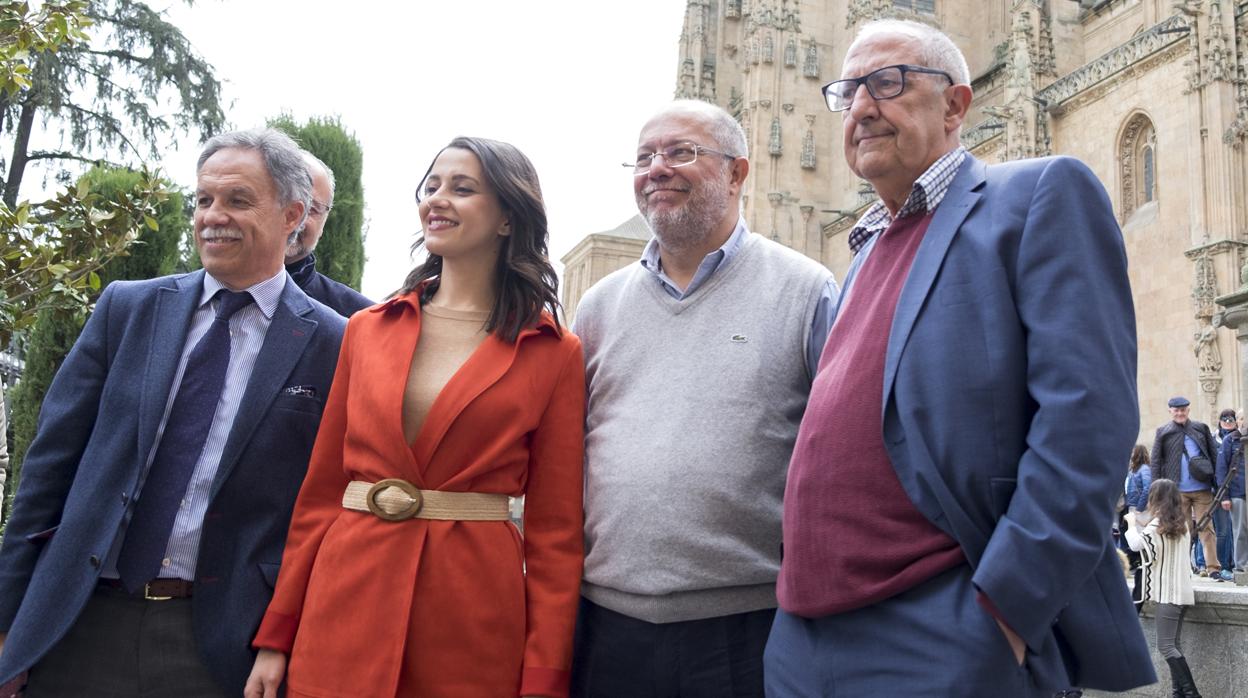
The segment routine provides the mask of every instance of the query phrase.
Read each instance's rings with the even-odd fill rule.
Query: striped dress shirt
[[[241,401],[250,381],[252,371],[289,275],[283,268],[277,275],[245,289],[256,302],[236,312],[230,320],[231,353],[221,398],[217,405],[211,426],[174,522],[169,542],[158,577],[194,580],[198,549],[212,485]],[[158,431],[146,460],[144,479],[160,444],[173,402],[190,354],[211,325],[216,315],[214,295],[225,286],[206,273],[199,305],[193,315]],[[129,513],[110,551],[102,577],[118,578],[117,561],[130,517]],[[141,482],[138,497],[143,496]]]

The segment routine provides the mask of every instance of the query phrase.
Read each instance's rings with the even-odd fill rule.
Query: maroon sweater
[[[933,214],[898,218],[884,231],[858,272],[850,296],[830,332],[799,431],[788,474],[783,517],[783,557],[777,591],[780,607],[798,616],[817,617],[862,607],[899,594],[965,561],[958,543],[928,521],[909,500],[889,458],[882,436],[884,366],[889,334],[899,296]]]

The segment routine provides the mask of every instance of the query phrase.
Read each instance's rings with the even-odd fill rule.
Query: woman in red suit
[[[580,342],[556,321],[556,277],[547,257],[547,226],[538,180],[530,161],[510,144],[461,136],[441,151],[427,172],[417,195],[427,260],[410,273],[396,298],[352,316],[305,481],[297,499],[275,593],[253,643],[260,651],[246,690],[248,698],[275,696],[284,677],[291,698],[357,696],[566,697],[582,564],[582,479],[584,375]],[[523,536],[508,519],[507,498],[525,495]]]

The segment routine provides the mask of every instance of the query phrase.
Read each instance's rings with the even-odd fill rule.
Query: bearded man
[[[674,101],[642,128],[633,167],[637,206],[654,234],[638,262],[611,274],[585,293],[572,324],[583,343],[587,365],[586,492],[586,561],[572,682],[573,696],[763,696],[762,655],[777,604],[775,586],[780,562],[781,510],[786,470],[829,326],[837,289],[829,271],[806,257],[749,230],[740,215],[741,189],[749,170],[744,132],[732,116],[718,107],[699,101]]]

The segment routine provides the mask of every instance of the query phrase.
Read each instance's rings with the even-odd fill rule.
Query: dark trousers
[[[30,672],[24,698],[74,697],[111,698],[221,698],[226,694],[209,675],[196,649],[191,630],[191,599],[148,601],[115,590],[97,589],[70,631]]]
[[[770,609],[705,619],[661,624],[653,624],[614,612],[582,598],[576,627],[571,688],[572,698],[761,698],[763,694],[763,651],[775,611]]]
[[[1038,690],[1025,668],[1018,666],[1007,640],[990,614],[977,603],[969,566],[962,565],[897,596],[863,608],[811,620],[778,611],[765,654],[767,698],[816,698],[853,696],[904,696],[908,698],[1036,698],[1053,694]]]

